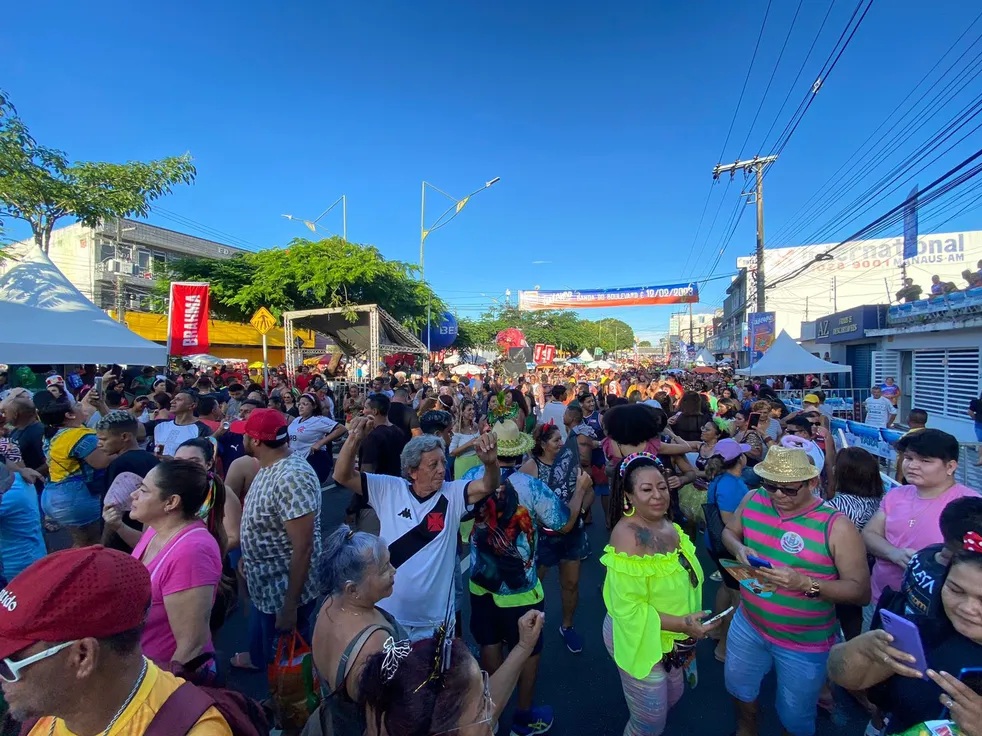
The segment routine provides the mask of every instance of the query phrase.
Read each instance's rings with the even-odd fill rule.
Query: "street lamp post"
[[[500,181],[500,177],[495,177],[473,192],[460,199],[454,197],[424,180],[421,184],[420,251],[419,263],[421,280],[425,283],[425,240],[429,234],[443,227],[457,217],[471,197],[489,188]],[[453,202],[437,219],[428,230],[425,224],[425,207],[427,186]],[[431,320],[431,301],[428,297],[427,314],[427,354],[431,352],[430,328]]]
[[[313,220],[309,220],[288,214],[281,215],[286,219],[300,221],[312,232],[316,234],[318,225],[316,224],[335,207],[340,203],[342,206],[342,236],[343,240],[347,241],[346,195],[342,194],[341,196]]]

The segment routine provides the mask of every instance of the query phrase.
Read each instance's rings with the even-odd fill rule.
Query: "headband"
[[[629,467],[632,463],[641,458],[646,458],[653,461],[660,470],[664,470],[663,463],[654,455],[650,453],[642,451],[643,452],[633,453],[624,458],[619,468],[619,475],[622,480],[624,478]]]
[[[963,549],[967,551],[982,554],[982,535],[975,531],[968,531],[963,538]]]

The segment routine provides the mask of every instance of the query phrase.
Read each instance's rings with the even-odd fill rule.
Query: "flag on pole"
[[[904,231],[903,260],[906,261],[917,256],[918,248],[918,226],[917,201],[918,187],[915,185],[908,197],[908,202],[904,209]]]

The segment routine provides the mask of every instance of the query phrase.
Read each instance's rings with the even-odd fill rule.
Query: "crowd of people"
[[[784,733],[811,736],[819,713],[850,696],[871,714],[869,732],[896,734],[946,715],[966,736],[982,735],[982,495],[956,482],[959,442],[913,410],[897,449],[896,481],[885,482],[879,459],[860,447],[835,448],[822,383],[812,376],[800,410],[791,409],[774,389],[784,383],[668,373],[645,367],[599,372],[573,368],[521,376],[390,373],[334,393],[329,380],[310,371],[274,372],[266,387],[224,369],[171,371],[84,368],[46,377],[42,390],[7,389],[0,403],[6,424],[0,469],[0,678],[10,714],[31,736],[189,733],[199,736],[244,732],[221,689],[226,664],[216,662],[214,636],[238,607],[248,612],[248,649],[231,656],[229,668],[265,672],[285,631],[308,643],[320,684],[306,733],[415,735],[490,734],[515,693],[510,734],[545,734],[561,716],[535,696],[544,643],[545,580],[556,567],[562,620],[550,622],[571,656],[602,641],[617,670],[628,714],[624,735],[663,734],[673,707],[695,681],[695,648],[710,638],[734,706],[737,735],[758,734],[760,684],[771,670],[777,679],[776,712]],[[581,564],[593,555],[604,565],[604,619],[588,620],[579,610]],[[322,529],[322,494],[331,480],[352,494],[343,525]],[[865,410],[893,424],[893,383],[887,383]],[[45,532],[65,531],[72,548],[49,552]],[[606,546],[594,552],[586,529],[598,525]],[[707,577],[719,583],[712,606],[703,603]],[[205,695],[192,702],[185,679]]]
[[[961,276],[965,283],[961,288],[953,281],[942,281],[940,276],[936,274],[932,276],[928,299],[936,299],[960,291],[966,291],[977,288],[982,287],[982,259],[977,264],[975,270],[967,269],[962,271]],[[903,287],[896,293],[896,301],[907,303],[921,299],[924,291],[922,287],[914,283],[913,279],[908,277],[904,279]]]

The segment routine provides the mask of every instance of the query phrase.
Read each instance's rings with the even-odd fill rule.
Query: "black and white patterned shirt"
[[[313,578],[321,548],[321,491],[316,472],[300,454],[292,454],[272,465],[259,470],[248,492],[243,510],[241,526],[241,550],[250,598],[262,613],[277,614],[282,608],[289,583],[289,569],[292,546],[284,525],[288,521],[314,513],[314,531],[310,569],[299,604],[303,605],[317,597],[318,591]]]

